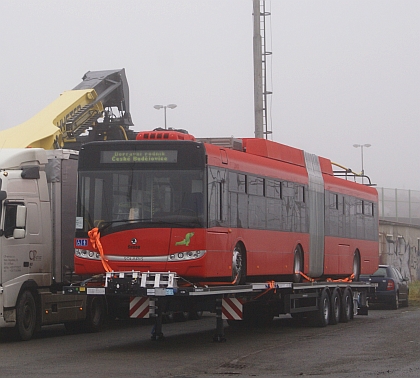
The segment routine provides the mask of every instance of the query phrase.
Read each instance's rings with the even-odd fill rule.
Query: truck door
[[[26,229],[26,207],[24,203],[20,201],[6,200],[4,206],[3,232],[2,237],[2,282],[4,283],[12,279],[28,273],[30,257],[29,252],[30,248],[25,237]]]

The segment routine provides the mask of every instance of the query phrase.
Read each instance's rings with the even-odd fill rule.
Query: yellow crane
[[[64,148],[78,149],[82,143],[93,140],[101,140],[134,139],[134,133],[129,127],[133,125],[129,111],[129,97],[128,84],[124,69],[119,70],[89,71],[82,77],[83,81],[72,90],[65,91],[54,101],[33,117],[21,124],[0,132],[0,148],[13,148],[40,147],[45,149]]]

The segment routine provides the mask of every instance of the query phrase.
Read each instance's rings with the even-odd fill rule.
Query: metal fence
[[[420,225],[420,191],[399,189],[381,188],[377,188],[379,199],[379,219],[389,221],[403,223],[413,225]]]

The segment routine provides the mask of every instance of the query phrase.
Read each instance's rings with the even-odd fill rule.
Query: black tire
[[[99,332],[102,328],[104,324],[106,317],[106,306],[104,298],[101,296],[88,296],[86,314],[86,318],[83,322],[83,327],[86,332],[92,333]]]
[[[324,288],[321,293],[319,300],[319,306],[318,310],[314,313],[314,319],[313,317],[314,325],[320,327],[324,327],[328,325],[330,321],[331,313],[331,308],[330,293],[328,289]]]
[[[397,292],[396,291],[393,302],[391,303],[392,309],[396,309],[395,310],[399,309],[399,293]]]
[[[242,247],[238,243],[234,249],[232,255],[232,282],[236,285],[241,285],[246,283],[246,262],[245,253]]]
[[[336,325],[340,320],[342,308],[341,301],[341,297],[339,288],[335,288],[332,293],[331,298],[331,309],[330,324],[332,325]]]
[[[302,282],[302,276],[299,272],[303,272],[304,267],[303,264],[303,254],[301,249],[298,245],[295,249],[294,253],[293,272],[292,280],[294,283],[298,283]]]
[[[359,251],[357,251],[354,253],[353,266],[353,281],[357,281],[356,282],[360,280],[361,266],[360,259],[360,255]]]
[[[353,317],[353,300],[352,293],[351,289],[348,287],[344,289],[341,302],[341,307],[342,305],[341,311],[340,322],[346,323],[350,321]]]
[[[33,294],[29,290],[23,291],[19,297],[16,308],[16,331],[18,338],[24,341],[30,340],[35,332],[37,319],[36,306],[35,300]]]

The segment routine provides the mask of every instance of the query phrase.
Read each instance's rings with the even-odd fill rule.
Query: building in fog
[[[379,230],[380,252],[380,263],[393,265],[399,269],[403,276],[413,280],[420,280],[420,258],[419,254],[420,248],[420,191],[399,189],[377,188],[379,197]]]

